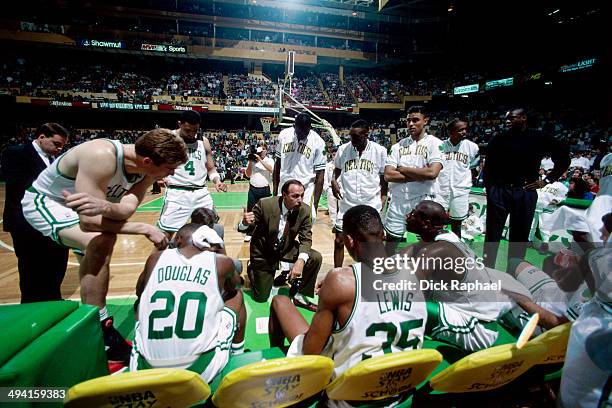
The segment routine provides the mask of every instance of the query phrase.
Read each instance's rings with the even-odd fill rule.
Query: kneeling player
[[[234,265],[231,258],[214,252],[199,249],[192,241],[192,235],[200,226],[196,224],[187,224],[179,230],[176,239],[177,248],[152,254],[148,259],[137,285],[137,293],[140,302],[137,314],[136,339],[130,364],[131,371],[148,368],[181,368],[200,373],[205,381],[210,382],[227,364],[231,353],[240,352],[243,346],[246,314],[241,290],[235,290],[236,277]],[[212,248],[218,242],[210,242]]]
[[[421,347],[427,314],[425,302],[420,291],[397,291],[393,294],[385,294],[381,297],[399,296],[403,299],[411,299],[410,304],[395,308],[388,304],[382,305],[367,296],[369,286],[376,278],[384,276],[372,274],[376,258],[387,258],[383,241],[384,231],[380,215],[376,209],[365,205],[358,205],[348,210],[344,215],[344,242],[349,253],[357,262],[350,267],[336,268],[328,273],[321,285],[318,308],[310,326],[286,296],[275,296],[272,301],[269,326],[270,346],[282,346],[286,337],[291,343],[287,356],[308,354],[332,356],[335,365],[334,376],[338,376],[352,366],[369,357]],[[372,293],[371,285],[368,292]]]

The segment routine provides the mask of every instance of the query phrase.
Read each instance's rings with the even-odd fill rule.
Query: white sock
[[[231,346],[231,355],[236,355],[243,354],[244,352],[244,347],[245,341],[243,340],[242,342],[238,343],[232,343]]]
[[[101,321],[102,321],[108,318],[109,316],[106,305],[105,307],[100,308],[99,312],[100,320]]]

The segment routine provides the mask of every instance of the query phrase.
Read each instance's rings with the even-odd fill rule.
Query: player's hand
[[[220,181],[217,183],[215,183],[215,188],[217,192],[227,192],[228,187],[227,186],[227,185]]]
[[[92,216],[103,215],[107,212],[110,203],[104,199],[97,198],[88,193],[71,193],[66,190],[62,191],[67,206],[75,211],[80,215]]]
[[[411,168],[412,167],[404,166],[400,166],[396,168],[397,172],[404,178],[404,182],[413,181],[408,179],[405,173],[407,170]]]
[[[246,208],[243,208],[243,224],[246,225],[251,225],[254,223],[255,219],[254,213],[252,212],[248,212]]]
[[[529,191],[533,191],[539,189],[543,187],[547,184],[544,180],[537,180],[524,186],[524,190]]]
[[[317,295],[319,295],[322,285],[323,281],[320,281],[316,284],[314,294]]]
[[[150,230],[144,235],[154,244],[157,249],[161,250],[165,249],[168,245],[168,239],[167,235],[156,227],[151,226]]]
[[[302,276],[303,270],[305,263],[303,259],[298,258],[294,264],[289,274],[288,279],[290,281],[294,279],[301,278]]]
[[[168,179],[166,178],[161,179],[157,180],[158,185],[161,187],[167,187],[168,183]]]
[[[335,198],[341,200],[343,197],[341,193],[339,184],[338,184],[337,180],[332,180],[330,184],[332,191],[333,194]]]

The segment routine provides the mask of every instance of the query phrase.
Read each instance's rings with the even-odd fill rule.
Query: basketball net
[[[321,118],[296,99],[293,96],[291,92],[292,82],[292,76],[287,76],[282,84],[279,80],[278,93],[278,111],[276,124],[281,127],[289,127],[294,125],[295,117],[283,115],[288,111],[292,111],[296,115],[300,113],[307,113],[312,118],[312,128],[326,130],[330,135],[335,146],[339,146],[341,144],[341,140],[334,128],[327,120]]]
[[[263,131],[269,133],[271,130],[271,126],[275,119],[272,117],[261,117],[260,120],[261,123],[263,128]]]

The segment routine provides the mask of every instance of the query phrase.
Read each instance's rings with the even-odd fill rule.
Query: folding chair
[[[307,356],[276,359],[249,364],[232,371],[224,377],[212,398],[212,403],[219,408],[245,408],[254,406],[283,407],[297,403],[321,392],[330,381],[334,365],[330,358],[322,356]]]
[[[414,389],[430,375],[443,359],[442,355],[437,350],[425,349],[420,349],[382,355],[368,359],[357,364],[346,371],[332,382],[326,389],[327,398],[334,400],[359,401],[371,401],[384,399],[404,394]]]
[[[210,394],[210,388],[198,374],[191,371],[176,369],[149,369],[141,371],[110,375],[86,381],[78,384],[69,389],[65,403],[65,407],[93,407],[140,406],[152,406],[175,407],[185,407],[206,401]]]

